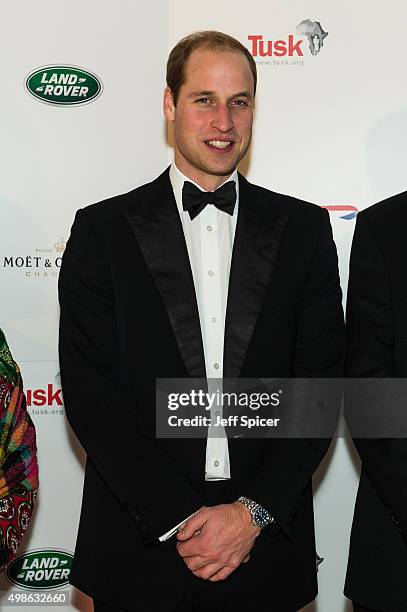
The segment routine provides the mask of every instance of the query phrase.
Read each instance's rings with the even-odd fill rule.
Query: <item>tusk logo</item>
[[[39,590],[59,588],[68,584],[73,560],[73,554],[60,550],[47,549],[29,552],[18,557],[8,565],[7,572],[8,579],[13,583],[23,588]]]
[[[26,77],[25,84],[28,91],[35,98],[49,104],[61,106],[76,106],[84,104],[94,100],[102,93],[103,88],[101,80],[94,74],[77,67],[59,65],[61,66],[49,66],[38,68],[33,71]]]
[[[308,40],[310,53],[313,55],[317,55],[320,51],[324,43],[324,39],[328,36],[328,32],[324,31],[319,21],[313,21],[309,19],[305,19],[299,23],[296,29],[297,35],[307,37]]]
[[[322,27],[320,22],[309,19],[303,19],[297,26],[295,30],[295,34],[291,32],[282,37],[277,37],[270,39],[266,39],[263,34],[252,34],[247,37],[251,47],[250,52],[255,59],[257,64],[262,65],[272,65],[276,66],[295,65],[304,66],[304,57],[307,40],[309,52],[312,56],[318,55],[324,45],[324,41],[328,34]]]

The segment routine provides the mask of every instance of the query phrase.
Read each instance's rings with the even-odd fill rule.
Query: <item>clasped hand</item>
[[[177,550],[187,566],[195,576],[213,582],[223,580],[229,576],[241,563],[246,563],[250,557],[250,552],[261,530],[252,524],[250,511],[239,503],[217,505],[212,507],[202,507],[199,511],[186,521],[177,534]]]

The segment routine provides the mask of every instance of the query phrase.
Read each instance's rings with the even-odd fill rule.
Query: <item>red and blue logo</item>
[[[356,206],[350,205],[326,205],[320,207],[324,208],[330,212],[346,212],[346,214],[340,216],[341,219],[350,220],[354,219],[358,215],[358,210]]]

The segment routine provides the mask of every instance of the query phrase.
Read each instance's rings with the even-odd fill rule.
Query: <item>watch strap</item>
[[[250,512],[252,516],[252,522],[253,526],[259,527],[262,529],[268,526],[275,521],[273,516],[264,508],[259,504],[253,500],[244,496],[241,496],[234,502],[243,504]]]

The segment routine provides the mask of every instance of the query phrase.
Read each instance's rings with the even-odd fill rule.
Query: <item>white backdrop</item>
[[[57,260],[68,237],[75,211],[87,204],[130,189],[156,176],[170,160],[161,102],[168,51],[182,35],[197,29],[219,29],[235,36],[251,50],[250,36],[263,36],[263,40],[292,40],[304,55],[257,57],[259,76],[253,149],[242,169],[249,179],[269,188],[329,207],[339,254],[342,285],[346,288],[348,259],[354,224],[353,212],[407,188],[407,91],[404,66],[404,43],[407,8],[403,1],[390,0],[385,6],[347,0],[335,3],[311,0],[305,5],[301,0],[258,0],[249,7],[243,0],[208,0],[200,7],[186,0],[157,0],[153,3],[64,0],[37,0],[36,4],[23,0],[15,6],[10,3],[2,10],[0,148],[0,321],[30,392],[52,388],[51,396],[58,391],[57,335],[58,309],[56,296]],[[70,434],[57,395],[52,404],[29,407],[38,430],[41,487],[35,521],[21,551],[50,549],[73,552],[80,506],[83,456]],[[318,604],[306,608],[320,612],[344,612],[347,604],[342,594],[358,464],[345,440],[338,440],[315,478],[315,510],[318,552],[325,559],[320,567]],[[25,77],[37,68],[52,65],[77,66],[98,76],[104,85],[100,98],[81,106],[57,107],[38,101],[24,88]],[[317,56],[310,55],[308,40],[296,34],[296,25],[307,19],[318,22],[328,34]],[[4,576],[0,583],[0,606],[7,611],[6,599],[15,588]],[[71,609],[87,610],[88,600],[73,592]]]

